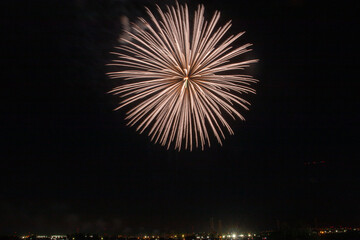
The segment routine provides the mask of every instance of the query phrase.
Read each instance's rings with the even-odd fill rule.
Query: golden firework
[[[246,44],[234,49],[231,45],[237,39],[245,33],[243,32],[224,39],[224,36],[231,26],[231,21],[220,27],[216,28],[221,13],[217,10],[209,22],[205,21],[204,14],[204,6],[200,4],[194,14],[192,27],[190,27],[189,11],[187,5],[180,5],[176,2],[176,6],[168,7],[166,12],[158,6],[159,19],[148,9],[146,9],[151,21],[139,17],[139,24],[133,24],[132,31],[127,32],[132,40],[122,39],[124,44],[118,48],[117,57],[111,65],[125,67],[125,70],[108,73],[111,78],[122,78],[124,82],[109,92],[119,94],[123,99],[116,110],[130,104],[134,106],[127,112],[126,120],[130,126],[137,125],[137,131],[143,132],[147,130],[151,140],[160,143],[168,148],[175,142],[175,148],[179,151],[183,148],[192,150],[194,146],[204,148],[206,142],[210,146],[210,135],[211,131],[221,145],[225,136],[223,128],[233,135],[233,130],[223,116],[228,115],[235,119],[236,116],[244,121],[243,117],[234,106],[237,105],[247,110],[250,103],[239,96],[244,93],[256,93],[250,84],[258,81],[249,76],[234,73],[257,61],[253,60],[234,62],[230,60],[250,50],[251,44]]]

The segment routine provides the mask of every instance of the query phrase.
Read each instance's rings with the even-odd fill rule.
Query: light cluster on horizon
[[[235,233],[237,232],[219,233],[210,232],[192,233],[162,233],[158,235],[152,235],[142,233],[126,235],[128,234],[110,234],[105,233],[101,234],[95,233],[81,233],[49,235],[28,234],[26,235],[12,235],[14,240],[235,240],[254,239],[265,240],[278,239],[278,233],[283,230],[279,229],[277,230],[272,230],[253,232]],[[348,234],[354,236],[359,236],[360,232],[360,227],[347,227],[343,226],[339,227],[329,226],[331,227],[311,228],[298,228],[305,232],[307,237],[327,235],[338,236],[342,234]]]
[[[136,125],[136,130],[142,133],[147,130],[151,140],[169,148],[174,141],[176,150],[199,148],[204,149],[206,144],[210,147],[211,132],[220,145],[225,137],[224,128],[230,135],[234,133],[225,116],[229,116],[234,119],[238,118],[245,120],[235,105],[247,110],[250,103],[240,95],[256,92],[250,85],[258,81],[249,76],[238,74],[237,71],[245,68],[258,60],[250,60],[235,62],[229,60],[249,51],[250,44],[246,44],[234,49],[231,45],[245,32],[223,38],[231,26],[231,21],[220,27],[216,27],[220,17],[220,12],[216,11],[211,20],[207,22],[204,17],[204,6],[200,4],[190,20],[188,6],[176,4],[176,6],[169,7],[164,11],[158,6],[159,19],[147,8],[147,12],[151,20],[150,22],[143,18],[139,18],[139,24],[133,24],[132,29],[128,33],[132,40],[122,39],[124,44],[117,48],[119,52],[113,52],[118,56],[111,65],[121,67],[120,71],[115,71],[107,74],[112,78],[119,78],[126,80],[119,86],[114,88],[111,93],[120,95],[123,99],[116,110],[129,105],[130,109],[127,113],[126,119],[131,127]]]

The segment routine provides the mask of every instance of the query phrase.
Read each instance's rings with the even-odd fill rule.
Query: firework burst
[[[140,24],[133,24],[132,30],[127,33],[133,40],[121,39],[126,43],[117,48],[119,52],[113,52],[118,56],[111,65],[126,67],[120,71],[108,73],[111,78],[120,78],[125,80],[123,84],[113,89],[111,93],[120,95],[123,99],[119,106],[116,110],[128,105],[132,106],[128,112],[126,118],[128,125],[137,127],[137,131],[141,133],[147,130],[151,140],[169,148],[174,142],[176,150],[191,149],[201,146],[202,150],[207,143],[210,147],[210,137],[212,133],[220,144],[225,137],[224,129],[232,135],[233,130],[225,119],[225,115],[244,120],[243,116],[237,111],[236,106],[247,110],[250,103],[240,96],[245,93],[256,93],[250,84],[257,81],[250,76],[236,74],[237,70],[243,69],[258,60],[250,60],[239,62],[234,62],[230,60],[250,50],[251,43],[234,48],[230,45],[245,32],[225,38],[224,36],[231,26],[231,21],[220,27],[215,27],[220,17],[220,12],[216,11],[211,20],[207,22],[204,18],[204,5],[199,5],[190,25],[188,6],[176,4],[176,6],[168,7],[165,12],[158,6],[158,18],[148,9],[146,9],[151,21],[139,18]]]

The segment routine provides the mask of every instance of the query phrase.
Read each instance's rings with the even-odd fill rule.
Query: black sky
[[[150,143],[148,138],[125,126],[124,111],[112,112],[119,100],[105,93],[118,83],[105,77],[108,69],[105,65],[113,58],[109,53],[116,44],[122,28],[119,16],[126,15],[132,20],[144,15],[143,5],[154,7],[152,1],[91,0],[61,1],[4,2],[2,7],[5,26],[3,63],[2,111],[1,118],[2,154],[0,200],[0,233],[29,232],[42,233],[88,231],[131,233],[145,231],[209,230],[209,218],[222,219],[223,230],[240,229],[268,229],[276,227],[276,222],[303,225],[360,225],[359,134],[358,65],[355,17],[355,6],[336,1],[318,2],[304,0],[270,1],[203,1],[209,14],[218,8],[222,13],[222,21],[233,19],[232,33],[247,31],[238,44],[252,42],[254,51],[248,55],[261,60],[248,71],[261,81],[256,85],[257,95],[248,97],[253,104],[251,110],[245,113],[246,122],[234,121],[235,135],[227,137],[222,148],[216,144],[205,151],[183,152],[179,153]],[[201,1],[191,1],[190,6],[195,6]]]

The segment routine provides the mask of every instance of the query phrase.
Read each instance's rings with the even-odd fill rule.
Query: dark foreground
[[[16,236],[6,235],[0,236],[0,240],[360,240],[360,230],[350,230],[340,231],[330,230],[290,229],[286,229],[288,230],[261,232],[262,233],[242,234],[235,237],[232,235],[217,235],[204,233],[194,234],[181,234],[177,235],[163,234],[163,237],[159,236],[136,235],[132,236],[99,234],[83,234],[53,235],[26,235]]]

